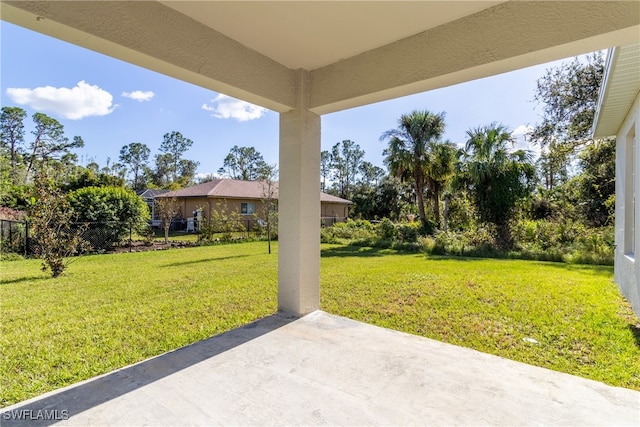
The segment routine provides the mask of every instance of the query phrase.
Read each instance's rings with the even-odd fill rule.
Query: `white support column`
[[[309,73],[305,70],[298,70],[296,76],[296,85],[295,92],[296,106],[294,110],[280,115],[279,166],[279,218],[278,235],[279,247],[278,272],[278,310],[297,315],[304,315],[319,309],[320,273],[320,153],[321,149],[320,130],[320,116],[308,110],[309,89]]]

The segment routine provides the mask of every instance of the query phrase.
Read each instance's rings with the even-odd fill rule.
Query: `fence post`
[[[24,249],[25,256],[26,258],[29,254],[29,225],[28,220],[25,220],[25,251]]]

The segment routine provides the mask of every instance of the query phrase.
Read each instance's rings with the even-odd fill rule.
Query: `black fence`
[[[3,218],[0,222],[0,253],[8,253],[6,252],[16,253],[27,256],[34,252],[34,246],[35,242],[29,237],[29,225],[28,221],[3,220]]]
[[[88,250],[94,252],[102,252],[118,247],[131,248],[134,240],[141,240],[146,237],[137,233],[126,222],[92,222],[88,223],[70,223],[71,229],[79,232],[81,238],[88,243]],[[26,256],[34,255],[37,242],[33,237],[33,230],[30,230],[31,224],[27,221],[4,220],[0,221],[0,253],[15,253]],[[222,221],[218,225],[220,229],[209,230],[209,238],[217,238],[230,235],[235,239],[248,239],[254,237],[264,237],[266,233],[266,223],[259,219],[236,220]],[[178,219],[171,222],[171,229],[173,238],[177,233],[196,234],[200,229],[199,224]],[[321,217],[321,226],[330,226],[346,218]],[[277,226],[271,230],[272,235],[277,235]],[[152,228],[157,228],[157,224],[151,223]]]
[[[125,222],[84,222],[80,223],[69,223],[70,232],[77,232],[83,240],[87,243],[86,250],[93,252],[99,252],[111,249],[115,247],[130,246],[133,240],[134,234],[133,228]],[[0,220],[0,253],[16,253],[21,255],[28,256],[35,254],[37,244],[31,224],[27,221]]]

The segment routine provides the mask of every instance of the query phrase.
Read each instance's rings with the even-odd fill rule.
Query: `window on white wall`
[[[637,205],[636,201],[638,197],[639,190],[636,185],[636,175],[639,173],[637,164],[638,150],[634,124],[626,138],[625,155],[626,164],[624,169],[626,169],[624,203],[624,251],[627,256],[635,259],[636,246],[635,233],[636,225],[635,221]]]
[[[253,214],[255,211],[255,207],[254,203],[241,203],[241,214]]]

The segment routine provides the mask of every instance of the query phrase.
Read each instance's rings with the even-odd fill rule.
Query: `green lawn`
[[[88,256],[77,259],[59,279],[51,279],[41,272],[37,260],[3,262],[0,277],[0,371],[4,377],[0,384],[1,406],[7,405],[85,379],[219,333],[273,313],[277,306],[277,255],[267,255],[265,241],[149,252]],[[612,283],[612,268],[510,260],[431,257],[376,249],[323,245],[321,303],[323,310],[371,323],[470,347],[495,354],[621,386],[640,390],[640,343],[639,322]],[[534,338],[538,343],[526,342],[523,338]]]

